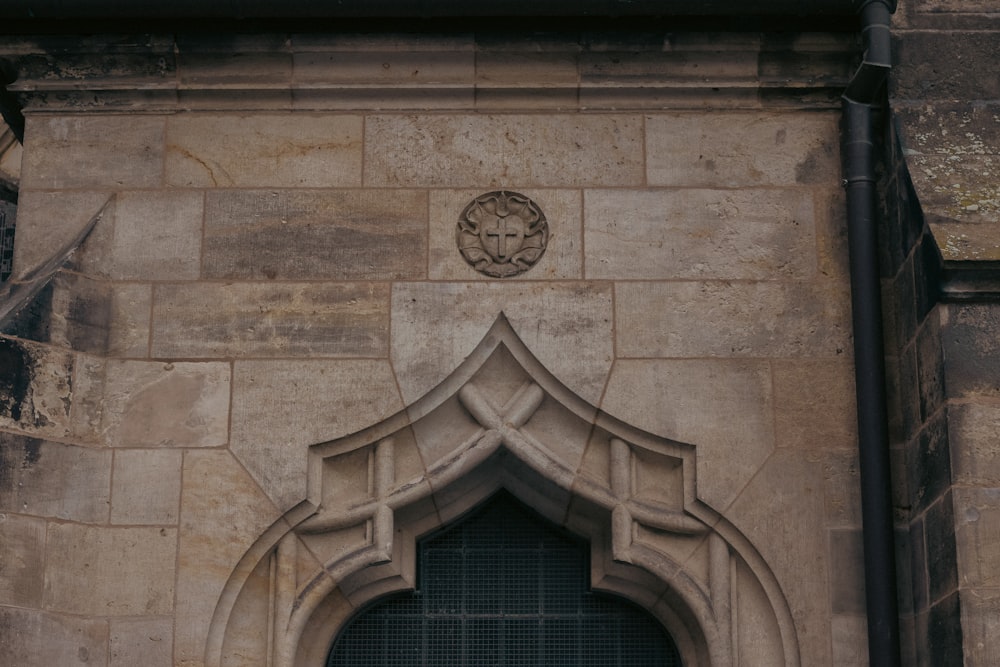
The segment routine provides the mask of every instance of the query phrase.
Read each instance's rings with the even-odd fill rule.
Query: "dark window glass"
[[[644,610],[620,598],[588,590],[588,544],[558,529],[505,493],[500,493],[459,523],[421,541],[418,550],[418,590],[380,600],[354,617],[334,642],[326,667],[679,667],[681,663],[675,645],[662,626]]]

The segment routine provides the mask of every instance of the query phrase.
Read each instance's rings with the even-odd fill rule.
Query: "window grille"
[[[460,522],[419,542],[417,590],[380,600],[355,616],[337,638],[328,657],[327,667],[680,667],[677,648],[663,627],[646,611],[619,597],[588,590],[588,544],[554,527],[503,491]]]
[[[12,271],[16,206],[0,199],[0,282],[7,280],[10,276]]]

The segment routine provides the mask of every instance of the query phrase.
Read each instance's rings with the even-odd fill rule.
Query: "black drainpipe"
[[[859,7],[865,43],[864,61],[843,94],[844,126],[843,144],[851,282],[856,384],[869,661],[873,667],[897,667],[901,665],[886,397],[881,301],[875,214],[876,194],[873,108],[880,105],[885,96],[884,86],[891,64],[889,22],[893,7],[885,0],[862,0]]]

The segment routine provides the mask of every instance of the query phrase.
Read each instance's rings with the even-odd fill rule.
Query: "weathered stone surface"
[[[69,246],[91,219],[98,213],[109,197],[108,193],[86,192],[37,192],[23,189],[19,196],[17,223],[17,238],[11,279],[20,279],[37,269],[51,258]],[[97,231],[96,227],[91,234],[91,239]],[[91,254],[98,255],[96,248]],[[95,264],[101,258],[95,257]]]
[[[604,386],[613,356],[611,333],[611,288],[609,283],[515,283],[399,283],[394,286],[392,296],[393,319],[391,357],[404,401],[409,403],[419,398],[450,374],[478,344],[502,311],[526,345],[545,367],[576,393],[596,405]]]
[[[864,554],[862,536],[860,529],[837,529],[829,531],[829,543],[831,582],[831,608],[834,614],[853,614],[862,615],[866,612],[864,577]]]
[[[110,322],[108,334],[107,355],[111,357],[122,357],[143,358],[148,355],[150,332],[150,318],[152,295],[152,287],[147,284],[133,284],[126,283],[112,285]]]
[[[374,283],[199,283],[194,285],[170,284],[158,286],[154,295],[152,322],[152,354],[156,357],[279,357],[302,356],[325,357],[373,357],[387,354],[389,285]]]
[[[785,357],[836,357],[850,350],[849,295],[845,288],[821,289],[798,283],[733,283],[721,282],[627,283],[616,285],[617,353],[625,357],[702,357],[706,356]]]
[[[427,194],[415,191],[351,190],[312,192],[269,191],[213,191],[207,194],[204,260],[206,277],[234,279],[278,279],[359,280],[416,279],[426,277]]]
[[[862,615],[835,615],[831,621],[832,645],[832,664],[847,667],[864,667],[869,664],[867,625],[866,617]],[[908,661],[901,664],[913,664]]]
[[[826,525],[832,527],[859,527],[861,523],[860,474],[857,450],[844,449],[821,453],[818,459],[822,466],[825,482]],[[775,402],[780,406],[780,400]]]
[[[285,511],[305,497],[307,452],[309,445],[333,439],[367,427],[402,409],[391,368],[385,360],[313,360],[309,361],[256,361],[236,362],[234,368],[231,448],[275,504]]]
[[[45,551],[45,521],[13,514],[0,514],[0,600],[9,605],[28,607],[41,607],[44,560],[40,556]],[[4,478],[0,493],[1,499],[8,482]],[[8,461],[3,461],[3,470],[7,469]]]
[[[224,586],[240,558],[264,530],[280,517],[280,513],[269,501],[239,463],[228,452],[203,450],[185,453],[181,510],[180,544],[178,548],[175,626],[173,664],[177,667],[199,667],[203,664],[206,642],[213,614]]]
[[[808,192],[791,190],[737,191],[690,190],[589,190],[585,192],[585,220],[586,276],[593,279],[621,278],[628,279],[703,278],[740,279],[810,278],[816,271],[816,242],[814,224],[814,200]]]
[[[125,449],[114,452],[114,473],[111,500],[111,524],[177,524],[180,496],[182,452],[178,450],[139,450]]]
[[[45,568],[44,600],[47,607],[77,614],[100,616],[121,616],[145,614],[165,614],[173,612],[174,574],[177,545],[177,529],[149,527],[112,528],[71,524],[50,524],[48,531],[48,547]]]
[[[989,667],[995,660],[996,656],[992,647],[995,645],[995,639],[1000,631],[1000,591],[996,588],[981,588],[960,592],[961,604],[964,659],[964,667]]]
[[[531,269],[511,278],[532,280],[547,279],[570,279],[582,277],[582,245],[581,200],[579,191],[553,190],[546,189],[519,193],[531,198],[545,215],[549,230],[548,244],[544,254]],[[464,260],[456,245],[456,229],[458,220],[466,206],[483,192],[478,190],[432,191],[430,200],[429,249],[429,277],[433,280],[488,280],[492,278],[479,273]]]
[[[727,516],[758,549],[778,580],[787,599],[794,619],[801,651],[817,664],[830,664],[830,559],[825,538],[821,492],[823,482],[817,464],[804,459],[801,452],[781,449],[776,450],[727,511]]]
[[[946,361],[944,382],[948,389],[949,397],[958,397],[976,394],[995,397],[1000,395],[1000,338],[994,334],[1000,330],[1000,310],[985,304],[949,305],[944,312],[941,324],[942,331],[941,342]]]
[[[641,185],[643,180],[641,157],[641,118],[614,115],[572,116],[507,115],[471,116],[370,116],[365,121],[365,183],[370,186],[474,187],[489,190],[508,186],[516,190],[527,187],[577,187],[583,185]]]
[[[138,115],[78,115],[74,116],[29,116],[25,132],[27,147],[22,164],[22,188],[105,188],[110,189],[160,187],[163,174],[164,121],[162,117]]]
[[[986,74],[982,67],[970,66],[971,63],[989,63],[1000,50],[1000,32],[984,31],[911,30],[906,33],[905,39],[895,38],[894,43],[895,51],[894,60],[899,64],[894,69],[890,84],[890,96],[900,100],[967,100],[972,99],[993,100],[1000,99],[1000,79]]]
[[[78,521],[98,523],[107,521],[111,482],[111,452],[107,451],[52,442],[0,431],[0,510],[10,512]]]
[[[340,84],[348,84],[370,86],[413,86],[433,84],[471,85],[477,63],[475,53],[471,51],[440,51],[420,49],[411,51],[407,50],[368,51],[352,52],[344,50],[332,51],[308,51],[293,54],[296,82],[300,84],[316,83],[328,86]]]
[[[717,510],[724,511],[758,470],[774,448],[773,402],[771,373],[767,362],[732,360],[618,360],[614,366],[602,406],[604,410],[624,421],[659,435],[695,445],[697,449],[697,495]]]
[[[181,51],[178,55],[178,70],[182,87],[190,87],[247,85],[264,87],[270,85],[287,83],[291,79],[292,67],[292,57],[291,53],[271,52],[245,52],[207,53],[196,47],[184,49],[188,44],[178,45]]]
[[[729,187],[826,183],[839,171],[838,115],[834,113],[753,113],[724,112],[707,114],[674,114],[652,115],[646,118],[647,173],[650,185]]]
[[[921,512],[937,499],[952,484],[951,467],[950,444],[947,439],[946,413],[942,411],[937,414],[923,426],[917,437],[908,445],[907,459],[908,487],[910,492],[909,505],[914,514]]]
[[[965,403],[948,405],[948,435],[952,457],[954,483],[964,486],[973,485],[988,487],[996,486],[1000,480],[1000,449],[997,445],[997,437],[1000,432],[1000,405],[985,403]]]
[[[929,601],[933,604],[956,589],[959,584],[956,521],[954,506],[953,492],[946,492],[938,501],[930,506],[925,515],[924,522],[927,556],[927,574]]]
[[[233,115],[172,116],[167,123],[166,180],[169,185],[185,187],[345,187],[361,185],[361,117],[349,115],[266,115]]]
[[[0,665],[76,665],[82,663],[101,665],[107,664],[108,625],[106,620],[47,613],[40,611],[0,606]]]
[[[171,190],[155,192],[127,192],[118,194],[114,206],[114,230],[108,265],[105,270],[110,277],[120,280],[174,280],[195,279],[199,277],[201,258],[201,236],[203,209],[203,193],[191,191]]]
[[[109,623],[110,627],[110,667],[134,667],[139,664],[145,667],[172,667],[173,624],[170,618],[112,618]]]
[[[952,492],[954,498],[955,538],[959,584],[963,587],[1000,587],[1000,551],[995,546],[1000,543],[1000,488],[955,488]]]
[[[207,447],[224,445],[227,441],[230,392],[230,366],[224,363],[172,363],[137,361],[111,361],[107,369],[107,392],[104,405],[103,428],[106,442],[112,446],[127,447]]]
[[[101,431],[105,382],[105,359],[99,356],[77,355],[73,370],[73,397],[70,415],[71,421],[71,430],[80,442],[98,444],[102,442]]]
[[[778,446],[814,447],[826,450],[834,448],[854,448],[856,444],[856,401],[853,366],[849,357],[841,360],[777,360],[773,362],[776,442]]]

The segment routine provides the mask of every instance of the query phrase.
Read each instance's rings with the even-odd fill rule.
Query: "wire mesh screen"
[[[559,531],[505,493],[499,494],[462,522],[420,542],[418,553],[418,590],[383,600],[359,613],[335,640],[326,667],[680,667],[677,648],[663,627],[648,613],[622,599],[588,590],[588,545]]]

